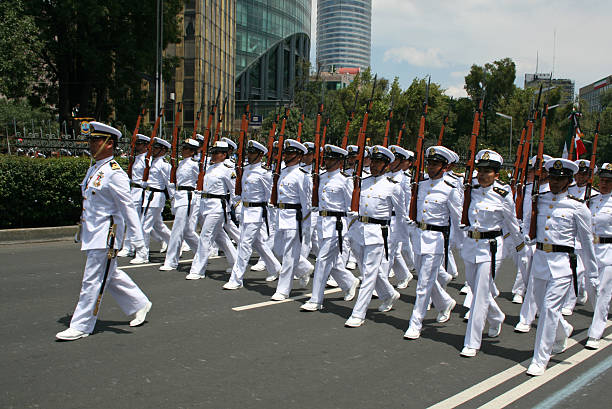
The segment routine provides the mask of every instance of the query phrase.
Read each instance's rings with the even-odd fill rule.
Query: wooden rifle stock
[[[510,186],[514,196],[516,194],[516,188],[517,180],[519,180],[521,176],[521,169],[520,165],[521,163],[522,153],[525,141],[527,126],[523,126],[521,133],[519,144],[516,154],[516,158],[514,163],[512,176],[510,182]]]
[[[586,186],[584,199],[587,205],[590,206],[590,202],[592,187],[594,176],[594,170],[596,157],[596,153],[599,133],[600,129],[600,121],[597,119],[592,149],[592,151],[589,168],[589,179]]]
[[[280,119],[280,110],[277,114],[275,119],[269,132],[268,145],[268,153],[267,162],[266,164],[268,168],[270,168],[272,164],[273,156],[273,148],[277,125]]]
[[[130,179],[132,178],[132,170],[135,159],[135,147],[137,140],[137,136],[139,129],[140,123],[146,112],[146,108],[143,108],[137,119],[136,125],[132,137],[130,147],[129,163],[128,168],[127,174]]]
[[[244,153],[246,137],[247,139],[248,126],[250,118],[250,103],[247,103],[246,110],[242,117],[241,127],[239,139],[238,144],[238,156],[236,173],[235,190],[235,194],[238,196],[242,194],[242,178],[244,170],[244,163],[245,155]]]
[[[204,139],[200,158],[199,163],[199,167],[198,180],[196,190],[201,192],[203,188],[203,183],[206,171],[207,166],[208,165],[204,162],[208,160],[208,153],[210,142],[211,129],[213,120],[218,106],[220,95],[221,90],[219,89],[216,99],[213,105],[210,109],[206,128],[204,134]]]
[[[228,98],[227,97],[227,96],[224,98],[222,110],[221,109],[220,113],[215,131],[214,137],[213,144],[218,141],[222,125],[224,120],[225,112],[226,107]]]
[[[429,80],[427,86],[425,101],[423,103],[423,110],[420,121],[418,136],[416,144],[415,172],[411,184],[411,199],[409,207],[409,218],[413,221],[417,222],[417,205],[419,185],[423,175],[424,163],[424,138],[426,119],[428,111]]]
[[[174,124],[172,137],[171,154],[171,166],[170,183],[176,184],[176,175],[178,163],[177,157],[178,153],[178,128],[179,130],[178,124],[181,120],[182,106],[182,102],[178,102],[177,111],[174,120]]]
[[[471,201],[471,196],[473,173],[475,163],[475,159],[477,140],[479,134],[480,122],[482,113],[484,97],[479,102],[479,104],[474,116],[472,133],[470,143],[470,150],[469,157],[466,168],[464,191],[464,198],[461,222],[464,225],[470,225],[469,218],[469,209]]]
[[[367,126],[369,114],[373,106],[374,96],[377,80],[377,74],[374,79],[370,100],[369,98],[366,109],[358,137],[357,145],[358,147],[358,152],[355,172],[353,176],[354,184],[351,203],[351,211],[355,212],[359,212],[359,207],[361,187],[361,177],[363,170],[363,164],[365,155],[366,137]]]
[[[164,111],[164,108],[161,108],[158,116],[154,125],[154,127],[147,150],[147,154],[145,158],[145,168],[143,174],[142,181],[147,182],[149,177],[151,161],[152,149],[154,142],[154,137],[156,137]]]
[[[545,136],[548,107],[547,101],[544,105],[541,123],[539,143],[538,144],[538,150],[535,164],[534,165],[535,171],[532,194],[532,203],[529,236],[532,241],[536,238],[537,230],[537,224],[538,206],[540,182],[542,174],[543,164],[544,138]]]
[[[281,122],[281,128],[279,133],[278,146],[278,151],[276,159],[276,167],[273,173],[273,180],[271,196],[270,203],[275,206],[278,204],[278,181],[279,181],[282,163],[282,157],[284,146],[284,135],[286,126],[287,118],[289,114],[289,108],[287,108]]]

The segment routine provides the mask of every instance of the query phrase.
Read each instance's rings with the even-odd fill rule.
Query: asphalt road
[[[184,281],[190,263],[181,264],[180,271],[160,272],[157,265],[125,269],[154,303],[144,326],[133,329],[112,298],[106,295],[94,334],[74,342],[55,342],[54,334],[67,327],[79,293],[85,255],[71,242],[46,243],[0,246],[1,382],[0,406],[4,408],[274,408],[379,408],[426,407],[447,400],[445,406],[477,407],[489,403],[496,407],[531,407],[541,404],[563,407],[609,407],[608,393],[612,348],[604,348],[573,364],[582,352],[591,316],[591,305],[578,307],[569,322],[576,328],[572,338],[580,342],[551,360],[547,374],[555,368],[566,370],[526,392],[534,381],[518,366],[531,358],[536,328],[528,334],[513,333],[520,307],[510,302],[514,268],[506,261],[496,279],[502,293],[497,300],[507,317],[500,338],[492,339],[484,336],[481,352],[473,359],[459,357],[465,331],[463,297],[458,293],[463,281],[449,283],[449,293],[459,302],[448,323],[436,324],[434,310],[428,314],[421,339],[414,341],[403,340],[415,298],[415,282],[401,292],[401,299],[390,313],[377,313],[380,300],[373,300],[365,325],[355,330],[343,327],[354,302],[344,302],[340,292],[327,295],[324,311],[309,313],[299,311],[299,302],[288,302],[240,311],[231,308],[268,301],[276,285],[264,282],[265,272],[248,272],[245,289],[229,292],[220,288],[227,279],[225,258],[212,259],[206,280]],[[157,253],[152,253],[151,262],[164,261]],[[292,292],[292,296],[310,293],[309,289]],[[469,399],[458,399],[457,393],[466,393]],[[127,259],[121,259],[119,265],[127,266]]]

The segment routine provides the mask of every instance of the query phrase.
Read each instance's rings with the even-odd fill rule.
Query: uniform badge
[[[104,174],[101,170],[96,176],[95,180],[94,178],[93,186],[96,187],[100,187],[101,183],[102,178],[103,180]]]
[[[553,164],[553,168],[557,170],[559,170],[563,168],[562,162],[559,160],[558,160]]]
[[[392,153],[395,153],[396,151],[396,147],[392,146],[394,147],[390,147],[392,148],[390,149]]]
[[[379,148],[376,146],[372,149],[372,153],[374,154],[379,152]]]
[[[612,170],[612,163],[608,163],[606,166],[606,170]]]
[[[252,140],[248,142],[248,147],[253,147],[253,141]]]
[[[586,168],[586,162],[584,161],[580,161],[579,163],[579,167],[582,168]]]
[[[82,121],[80,127],[82,136],[83,135],[89,135],[90,133],[90,129],[89,122],[87,121]]]
[[[482,155],[481,159],[484,160],[488,160],[490,159],[490,155],[488,151],[487,151]]]
[[[121,169],[120,165],[116,162],[115,161],[111,161],[110,163],[112,171],[113,170],[117,170]]]
[[[326,152],[328,153],[332,152],[332,150],[331,146],[326,146],[325,149]]]
[[[284,146],[285,149],[289,148],[291,146],[289,142],[290,141],[285,141]]]

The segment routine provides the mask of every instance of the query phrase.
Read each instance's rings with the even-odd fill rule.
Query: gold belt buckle
[[[418,227],[422,230],[426,230],[427,228],[427,224],[425,222],[421,221],[420,223],[419,221]]]
[[[242,205],[243,203],[243,207],[247,207],[248,209],[249,205],[249,202],[243,202]]]
[[[319,212],[320,216],[321,216],[325,217],[329,215],[326,213],[329,213],[325,210],[323,210]]]
[[[285,205],[283,203],[279,203],[278,205],[279,209],[285,209]]]
[[[361,216],[361,217],[360,221],[364,223],[368,223],[369,221],[369,216]]]
[[[552,252],[553,252],[553,245],[548,243],[542,243],[542,250],[549,253]]]
[[[481,232],[479,231],[472,231],[472,239],[476,239],[477,240],[481,239]]]
[[[593,243],[596,244],[600,244],[600,237],[595,235],[594,236]]]

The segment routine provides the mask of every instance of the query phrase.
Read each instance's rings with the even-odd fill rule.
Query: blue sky
[[[516,84],[522,87],[525,73],[534,73],[538,62],[538,72],[551,72],[553,68],[553,47],[555,43],[554,78],[570,78],[576,82],[576,94],[579,88],[612,74],[612,28],[612,1],[521,0],[373,0],[372,31],[372,69],[390,80],[397,75],[403,88],[407,87],[414,78],[432,74],[432,80],[447,89],[447,94],[457,97],[465,95],[464,78],[473,63],[480,65],[506,57],[512,58],[517,66]],[[313,47],[310,56],[314,60],[316,41],[316,11],[314,9],[312,24]],[[312,6],[316,9],[316,0]]]

